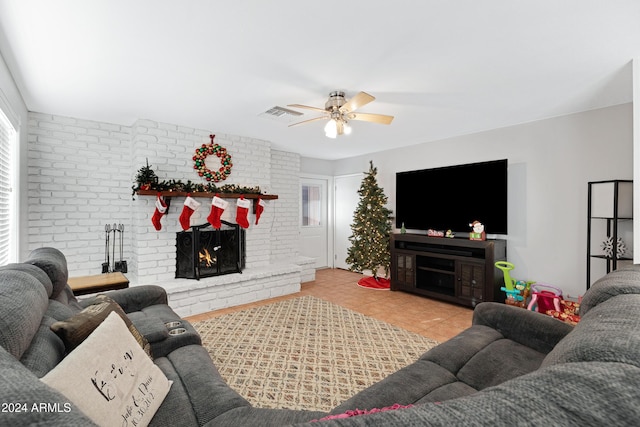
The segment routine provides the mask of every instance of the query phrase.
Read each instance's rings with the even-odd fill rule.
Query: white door
[[[302,256],[311,257],[316,259],[315,268],[330,267],[328,254],[329,242],[328,197],[329,178],[319,178],[301,177],[300,230],[300,252]]]
[[[335,178],[335,190],[334,249],[335,258],[333,263],[335,268],[349,269],[350,266],[346,263],[347,253],[348,249],[351,245],[348,238],[352,233],[351,226],[353,220],[353,216],[358,204],[360,197],[358,192],[365,174],[359,173],[359,174],[340,176]]]

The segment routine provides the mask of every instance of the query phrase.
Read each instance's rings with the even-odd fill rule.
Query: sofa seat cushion
[[[448,370],[428,360],[420,359],[412,364],[400,369],[377,383],[361,391],[332,410],[332,414],[342,413],[348,410],[359,409],[365,410],[389,406],[396,404],[404,405],[413,404],[423,399],[435,390],[441,389],[458,381],[454,374]]]
[[[464,365],[457,374],[457,379],[477,390],[482,390],[528,373],[538,369],[546,355],[528,347],[507,339],[501,339],[493,342],[481,350]]]
[[[213,420],[222,414],[235,408],[249,406],[249,402],[227,385],[212,362],[208,353],[201,345],[189,345],[178,348],[171,352],[165,357],[156,358],[154,362],[163,372],[169,380],[174,380],[174,385],[152,421],[151,425],[163,426],[184,425],[190,425],[189,420],[198,420],[193,425],[202,425]],[[249,425],[240,423],[236,425]]]
[[[421,355],[418,361],[397,371],[381,381],[362,391],[332,410],[333,414],[353,409],[368,409],[399,404],[403,405],[446,400],[468,395],[528,373],[538,369],[546,355],[505,337],[502,333],[488,326],[480,324],[472,327]]]
[[[430,361],[446,369],[454,375],[456,379],[476,390],[481,390],[533,371],[539,368],[546,355],[532,348],[507,338],[500,332],[490,327],[482,325],[474,325],[453,338],[423,354],[420,359]]]
[[[451,373],[456,374],[479,352],[496,341],[505,338],[502,334],[491,327],[480,325],[474,325],[442,344],[437,346],[420,356],[420,359],[430,361],[446,369]]]

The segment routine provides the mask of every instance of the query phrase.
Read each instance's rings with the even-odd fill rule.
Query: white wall
[[[512,275],[517,278],[549,283],[563,289],[565,295],[578,296],[586,291],[587,184],[590,180],[633,179],[632,104],[625,104],[607,108],[534,122],[403,148],[333,162],[331,172],[326,171],[327,163],[304,159],[302,164],[335,176],[367,171],[370,159],[378,169],[378,182],[388,196],[391,210],[395,207],[395,172],[505,158],[509,158],[509,212],[508,259],[517,266]],[[427,200],[427,208],[431,210],[447,200],[429,200],[429,190],[416,188],[416,199]]]

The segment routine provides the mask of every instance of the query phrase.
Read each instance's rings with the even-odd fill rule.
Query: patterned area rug
[[[227,383],[256,407],[302,409],[328,411],[356,393],[416,360],[420,355],[437,344],[435,341],[315,297],[307,296],[287,300],[224,315],[194,324],[220,373]]]

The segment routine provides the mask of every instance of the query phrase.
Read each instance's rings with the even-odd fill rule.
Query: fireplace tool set
[[[127,261],[123,259],[123,244],[124,224],[105,224],[105,262],[102,263],[102,273],[118,272],[127,273]],[[120,260],[116,262],[116,246],[119,246],[119,252]],[[111,234],[113,231],[113,241],[111,238]],[[116,235],[118,235],[118,239],[116,239]]]

